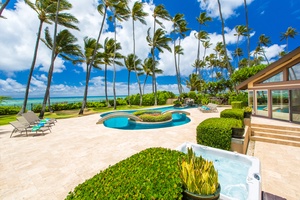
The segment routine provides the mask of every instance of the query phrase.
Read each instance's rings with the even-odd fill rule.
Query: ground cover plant
[[[181,152],[163,148],[149,148],[134,155],[102,171],[90,179],[79,185],[66,197],[66,200],[77,199],[83,200],[98,199],[146,199],[182,199],[182,182],[180,176],[180,170],[178,164],[178,160],[182,158],[185,154]]]

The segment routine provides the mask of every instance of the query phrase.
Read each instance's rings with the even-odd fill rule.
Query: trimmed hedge
[[[18,113],[21,109],[21,107],[17,106],[18,107],[14,106],[0,106],[0,115],[9,115],[18,114]]]
[[[182,199],[182,184],[180,176],[180,171],[178,165],[178,160],[183,158],[184,153],[178,151],[162,148],[149,148],[134,155],[102,171],[90,179],[77,186],[66,198],[66,200],[77,199],[83,200],[98,199],[168,199]]]
[[[139,116],[145,114],[151,114],[156,113],[160,114],[163,112],[159,110],[139,110],[133,113],[133,115]]]
[[[232,109],[242,109],[243,106],[242,105],[243,102],[241,101],[232,101],[231,103]]]
[[[244,118],[244,110],[242,109],[227,109],[223,110],[220,114],[220,117],[223,118],[232,118],[240,120],[242,120],[243,122]]]
[[[203,145],[226,150],[230,150],[231,146],[232,127],[235,127],[237,123],[240,123],[240,120],[235,119],[231,118],[210,118],[201,122],[197,127],[197,143]]]
[[[157,104],[160,105],[165,105],[167,100],[167,99],[171,98],[175,98],[176,97],[174,93],[167,91],[158,91],[157,94]],[[145,106],[150,106],[154,105],[154,101],[155,101],[153,93],[147,93],[149,94],[144,94],[142,100],[142,105]],[[136,95],[132,95],[128,98],[130,98],[131,105],[139,105],[140,101],[140,95],[138,94],[134,94]]]
[[[172,119],[172,113],[166,113],[161,115],[155,116],[154,116],[150,114],[143,114],[139,116],[143,121],[144,122],[160,122],[167,121]]]

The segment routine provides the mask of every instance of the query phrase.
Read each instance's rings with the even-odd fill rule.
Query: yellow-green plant
[[[210,195],[215,193],[218,188],[219,183],[218,180],[218,174],[217,170],[215,170],[213,162],[205,159],[200,156],[200,157],[196,156],[192,149],[188,147],[188,152],[186,156],[181,160],[179,161],[180,175],[181,178],[183,183],[184,189],[185,189],[195,194],[204,195]]]
[[[252,107],[248,106],[244,108],[244,112],[248,112],[251,113],[252,111]]]

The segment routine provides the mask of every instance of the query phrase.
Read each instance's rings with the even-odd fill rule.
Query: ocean
[[[82,102],[83,98],[84,97],[51,97],[50,102],[52,103],[50,104],[61,103],[69,103]],[[13,99],[2,101],[4,102],[0,103],[0,106],[22,106],[23,104],[24,98],[11,98]],[[39,98],[28,98],[27,105],[27,107],[33,105],[38,104],[42,104],[43,102],[43,98],[41,97]],[[87,98],[87,101],[92,102],[98,102],[104,100],[105,100],[105,96],[91,96]],[[124,98],[128,95],[120,95],[116,97],[119,98]],[[108,99],[112,99],[115,97],[111,96],[108,96]]]

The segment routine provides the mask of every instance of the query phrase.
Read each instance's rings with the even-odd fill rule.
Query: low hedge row
[[[160,122],[167,121],[172,119],[172,113],[167,113],[160,115],[156,116],[149,114],[143,114],[139,116],[143,121],[144,122]]]
[[[18,113],[21,109],[21,107],[9,106],[0,106],[0,115],[9,115],[18,114]]]
[[[231,118],[238,119],[243,121],[244,119],[244,109],[227,109],[223,110],[220,114],[220,117],[223,118]]]
[[[139,116],[145,114],[151,114],[156,113],[160,114],[163,112],[159,110],[139,110],[133,113],[133,115]]]
[[[185,154],[181,152],[163,148],[149,148],[134,155],[102,171],[90,179],[79,185],[66,197],[66,200],[77,199],[83,200],[98,199],[167,199],[181,199],[183,190],[180,175],[180,171],[178,165],[178,160],[182,158]]]
[[[236,124],[240,124],[241,120],[236,119],[232,118],[210,118],[201,122],[197,127],[197,143],[203,145],[226,150],[230,150],[231,146],[232,127],[236,127]]]

